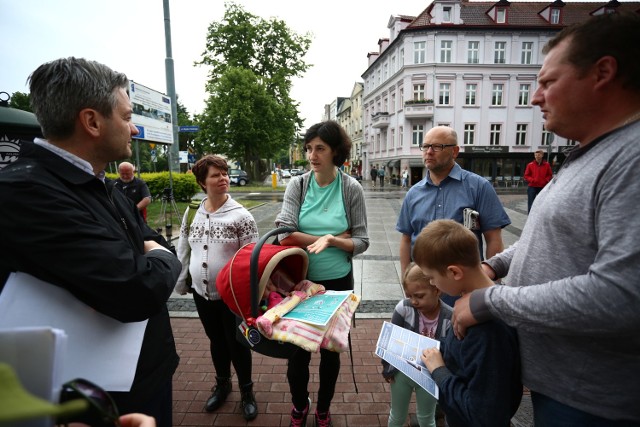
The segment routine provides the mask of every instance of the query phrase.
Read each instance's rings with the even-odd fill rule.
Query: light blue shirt
[[[396,226],[396,230],[403,234],[411,236],[411,250],[413,250],[415,240],[423,228],[432,221],[439,219],[452,219],[463,224],[463,210],[470,207],[479,213],[480,231],[475,231],[480,243],[480,253],[484,255],[481,232],[508,226],[511,222],[491,183],[482,177],[463,169],[456,163],[446,178],[437,187],[431,180],[428,175],[412,187],[406,194]]]

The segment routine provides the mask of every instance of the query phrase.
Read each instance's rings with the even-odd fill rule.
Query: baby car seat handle
[[[258,285],[259,280],[258,275],[259,256],[262,247],[271,236],[278,234],[295,232],[297,229],[290,227],[281,227],[269,231],[263,236],[259,240],[252,251],[250,259],[250,281],[251,303],[251,314],[254,319],[258,317],[258,306],[259,302]]]

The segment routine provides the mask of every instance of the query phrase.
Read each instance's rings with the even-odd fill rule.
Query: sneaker
[[[329,411],[323,412],[318,412],[316,409],[315,416],[316,427],[332,427],[331,417]]]
[[[302,411],[297,410],[294,405],[291,411],[291,418],[290,427],[305,427],[308,414],[311,402],[309,397],[306,408]]]

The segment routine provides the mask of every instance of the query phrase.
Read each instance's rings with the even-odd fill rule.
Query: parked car
[[[292,176],[302,175],[305,171],[304,169],[291,169],[290,172]]]
[[[292,174],[291,173],[288,169],[281,169],[281,177],[284,178],[291,178]]]
[[[229,169],[230,184],[235,185],[244,186],[249,183],[249,179],[248,175],[245,171],[238,169]]]

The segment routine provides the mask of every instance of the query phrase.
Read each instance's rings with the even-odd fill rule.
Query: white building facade
[[[369,66],[362,76],[364,80],[363,109],[364,113],[363,166],[367,171],[371,164],[386,168],[387,176],[398,175],[405,165],[410,167],[412,184],[423,178],[425,172],[420,150],[425,133],[434,126],[452,126],[457,131],[460,150],[458,161],[462,167],[485,177],[497,186],[521,185],[525,167],[533,158],[533,151],[544,149],[552,163],[559,164],[564,157],[562,150],[577,143],[554,135],[545,130],[540,110],[530,103],[537,86],[536,77],[544,58],[542,49],[548,40],[564,27],[598,13],[609,12],[607,6],[624,7],[633,10],[640,8],[640,2],[619,3],[615,0],[602,6],[595,3],[564,3],[559,0],[553,3],[470,2],[458,0],[435,0],[418,17],[392,16],[388,24],[391,38],[379,40],[379,52],[369,53]]]

